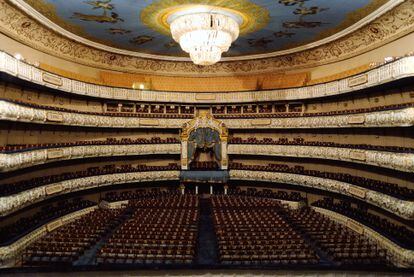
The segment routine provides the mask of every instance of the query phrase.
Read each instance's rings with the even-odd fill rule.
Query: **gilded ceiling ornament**
[[[168,17],[173,14],[193,7],[199,5],[206,5],[218,7],[224,10],[228,10],[235,13],[243,19],[243,23],[240,27],[240,34],[242,35],[254,32],[263,28],[267,25],[270,19],[269,12],[268,10],[247,0],[228,0],[226,1],[220,0],[161,0],[150,5],[143,9],[140,16],[141,20],[145,25],[158,32],[170,36],[169,24],[167,21]]]

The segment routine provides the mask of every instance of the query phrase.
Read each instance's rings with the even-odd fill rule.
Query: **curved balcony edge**
[[[0,267],[7,266],[7,264],[12,262],[13,258],[17,257],[21,252],[25,248],[29,245],[47,234],[51,230],[66,224],[76,219],[93,211],[99,207],[97,206],[92,206],[63,216],[57,219],[52,220],[23,237],[9,245],[0,247]]]
[[[185,92],[163,91],[139,90],[106,86],[83,82],[63,77],[40,69],[16,58],[4,52],[0,52],[0,71],[24,80],[69,93],[85,96],[116,100],[144,101],[153,102],[176,103],[215,103],[219,104],[226,103],[239,103],[311,99],[342,94],[371,87],[395,80],[404,78],[414,76],[414,57],[410,56],[400,58],[390,62],[378,66],[363,73],[352,76],[346,78],[325,83],[295,88],[252,91],[226,92]]]
[[[347,183],[330,179],[297,174],[260,171],[238,170],[230,170],[230,180],[244,180],[270,182],[274,182],[301,186],[314,188],[341,194],[362,200],[410,221],[414,219],[414,202],[402,200],[379,192],[363,188]]]
[[[359,233],[364,235],[370,239],[374,241],[381,247],[387,250],[387,257],[395,266],[405,268],[409,268],[414,266],[414,250],[406,249],[398,245],[379,233],[360,222],[330,210],[317,207],[311,207],[313,210],[326,216],[338,223],[347,227]]]
[[[179,180],[180,171],[170,170],[168,171],[136,172],[99,175],[81,178],[67,180],[30,189],[10,196],[0,197],[0,216],[5,216],[35,203],[55,196],[83,190],[94,188],[114,185],[140,182],[169,181]]]
[[[276,129],[297,128],[301,129],[320,128],[359,128],[382,127],[408,127],[414,125],[414,107],[399,109],[365,113],[328,116],[299,117],[285,118],[237,119],[223,119],[222,122],[230,129]],[[0,99],[0,120],[42,124],[74,126],[105,128],[152,128],[179,129],[190,119],[177,119],[155,118],[151,119],[134,117],[122,117],[99,115],[84,114],[69,112],[58,111],[29,107]]]
[[[363,150],[348,148],[325,147],[315,146],[282,145],[266,145],[244,144],[229,144],[228,149],[228,154],[247,155],[273,156],[292,157],[313,158],[335,160],[366,164],[407,172],[414,172],[414,154],[369,150]]]
[[[79,146],[42,149],[6,154],[0,154],[0,172],[8,172],[41,164],[59,161],[78,159],[86,158],[103,157],[123,156],[144,155],[169,154],[180,154],[180,144],[139,144],[129,145],[101,145]]]

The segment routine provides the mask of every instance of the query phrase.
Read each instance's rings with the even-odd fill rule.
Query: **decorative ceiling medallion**
[[[168,23],[168,19],[173,14],[184,12],[189,9],[193,9],[202,6],[213,6],[225,11],[234,13],[242,19],[242,22],[240,26],[240,34],[243,35],[257,31],[264,28],[268,23],[270,19],[269,12],[268,10],[247,0],[224,1],[222,0],[198,0],[194,1],[190,0],[161,0],[150,5],[143,9],[140,16],[142,22],[150,28],[158,32],[170,36],[170,24]]]

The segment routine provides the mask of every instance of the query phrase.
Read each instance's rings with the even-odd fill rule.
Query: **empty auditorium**
[[[0,0],[0,276],[307,276],[414,276],[414,0],[17,0]]]

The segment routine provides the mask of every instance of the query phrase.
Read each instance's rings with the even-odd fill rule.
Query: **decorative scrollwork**
[[[70,222],[82,216],[91,212],[97,208],[97,206],[89,207],[85,209],[71,213],[44,225],[31,232],[27,235],[18,240],[12,244],[6,246],[0,247],[0,265],[7,263],[7,261],[12,259],[21,253],[21,251],[27,247],[28,245],[42,237],[47,234],[47,224],[53,224],[53,222],[60,221],[62,225]]]
[[[404,108],[404,109],[366,113],[355,115],[320,116],[306,117],[278,118],[271,118],[267,120],[266,125],[258,124],[256,119],[223,119],[222,122],[228,129],[261,129],[265,128],[270,129],[299,128],[309,129],[310,128],[347,128],[354,127],[358,128],[371,127],[398,127],[414,126],[414,108]],[[51,120],[48,110],[29,107],[6,101],[0,99],[0,119],[5,120],[37,123],[92,127],[133,128],[156,128],[179,129],[186,123],[186,119],[175,119],[160,118],[148,125],[146,119],[134,117],[116,117],[100,115],[95,115],[66,112],[56,112],[59,116],[59,120],[55,120],[56,116]],[[358,117],[358,122],[353,121],[355,117]],[[225,132],[221,135],[225,136]]]
[[[230,170],[230,179],[237,180],[245,180],[260,181],[282,183],[310,187],[329,191],[355,197],[356,195],[351,190],[357,186],[343,182],[330,179],[310,176],[297,174],[272,172],[241,170]],[[366,189],[359,189],[365,191],[360,199],[397,215],[403,218],[411,220],[414,219],[414,203],[410,201],[401,200],[391,196],[378,192]]]
[[[141,172],[121,173],[104,175],[100,175],[63,181],[56,183],[47,185],[24,191],[14,195],[4,197],[0,197],[0,215],[3,216],[35,203],[53,196],[98,187],[137,182],[165,181],[166,180],[179,180],[179,171],[153,171],[149,172]]]
[[[348,148],[325,147],[315,146],[282,145],[256,145],[252,144],[248,145],[244,144],[241,145],[233,144],[228,145],[228,153],[231,154],[256,155],[275,156],[302,157],[328,159],[368,164],[407,172],[414,172],[414,154],[387,152],[383,151],[365,150],[359,150]]]
[[[180,144],[146,144],[144,145],[98,145],[80,146],[44,149],[7,154],[0,154],[0,172],[6,172],[45,163],[71,159],[75,159],[96,157],[117,156],[140,155],[163,154],[180,154]]]
[[[414,76],[414,57],[405,57],[386,64],[359,75],[339,80],[316,85],[298,88],[267,90],[254,91],[202,93],[158,91],[139,91],[131,89],[103,86],[78,81],[52,74],[18,60],[4,52],[0,52],[0,71],[4,72],[35,83],[63,91],[79,95],[84,95],[108,99],[154,102],[195,103],[244,103],[295,100],[317,98],[342,94],[359,89],[370,87],[389,81],[404,78],[408,76]]]
[[[327,216],[333,220],[341,224],[346,226],[349,221],[353,222],[359,225],[362,225],[364,231],[364,235],[377,244],[381,247],[387,250],[388,257],[393,264],[399,267],[413,267],[414,263],[414,251],[407,249],[401,247],[372,229],[356,221],[338,213],[318,207],[312,207],[316,212],[321,213]]]

